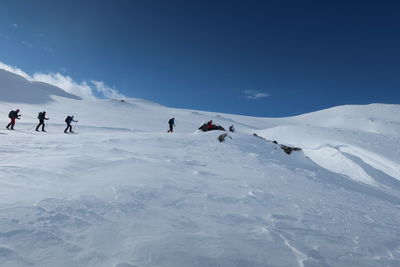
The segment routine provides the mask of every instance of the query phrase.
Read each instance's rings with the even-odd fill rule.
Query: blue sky
[[[109,1],[83,1],[3,0],[0,11],[0,61],[20,68],[30,74],[37,72],[58,72],[79,82],[92,80],[101,81],[129,97],[145,98],[169,106],[268,117],[295,115],[343,104],[400,103],[400,4],[394,1],[207,1],[144,0],[140,1],[117,0]]]

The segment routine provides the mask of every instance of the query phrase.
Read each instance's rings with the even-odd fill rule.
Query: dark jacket
[[[16,119],[20,117],[21,115],[18,114],[18,111],[10,111],[9,116],[9,118],[13,119],[12,118]]]
[[[175,125],[174,122],[174,118],[173,118],[169,120],[168,123],[170,125]]]
[[[67,118],[65,120],[66,123],[69,124],[72,122],[78,122],[72,119],[74,118],[71,116],[67,116]]]
[[[18,115],[18,111],[14,110],[11,110],[9,114],[8,112],[8,117],[11,119],[17,119],[22,116],[20,115]]]
[[[44,112],[39,112],[38,118],[40,121],[47,120],[49,119],[45,117],[46,113]]]

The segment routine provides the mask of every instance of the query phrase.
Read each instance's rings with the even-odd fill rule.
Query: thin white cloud
[[[11,25],[15,28],[18,28],[20,26],[16,23],[15,23]]]
[[[244,93],[245,94],[244,98],[253,100],[257,100],[262,98],[269,97],[270,95],[270,94],[254,90],[245,90]]]
[[[16,67],[11,66],[0,62],[0,69],[4,69],[5,70],[13,73],[23,77],[28,80],[32,80],[32,79],[27,73]]]
[[[59,73],[35,73],[31,76],[22,70],[16,67],[11,66],[4,63],[0,62],[0,68],[18,75],[21,76],[30,81],[44,82],[58,87],[69,93],[79,96],[83,98],[89,98],[94,99],[97,97],[94,95],[99,95],[106,98],[125,98],[125,96],[121,94],[115,89],[108,86],[100,81],[92,81],[88,82],[84,81],[79,83],[74,80],[70,77]],[[95,94],[96,91],[99,94]]]
[[[90,82],[94,84],[97,91],[103,95],[108,98],[114,99],[118,99],[125,98],[125,96],[119,93],[117,90],[106,85],[102,82],[92,80],[92,81]]]
[[[67,92],[77,95],[84,98],[95,98],[93,93],[92,88],[86,81],[79,83],[75,81],[69,76],[65,76],[59,73],[35,73],[32,77],[32,81],[38,81],[43,82],[54,85],[61,88]]]
[[[21,41],[21,45],[22,43],[24,45],[32,48],[34,46],[32,44],[26,41]]]

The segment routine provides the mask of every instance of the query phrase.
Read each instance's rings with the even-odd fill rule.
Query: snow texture
[[[400,266],[400,105],[373,104],[362,106],[343,106],[290,118],[262,118],[169,108],[142,99],[98,100],[80,99],[45,84],[34,84],[0,70],[0,111],[2,115],[0,135],[0,266],[110,266],[114,267],[185,266]],[[237,131],[222,143],[216,140],[221,131],[199,132],[197,128],[210,119],[226,128],[233,123]],[[20,108],[22,116],[12,132],[5,130],[9,110]],[[38,111],[48,111],[47,133],[35,132]],[[287,155],[276,144],[254,137],[253,133],[270,140],[304,149]],[[76,134],[63,134],[66,115],[74,115],[79,122],[74,127]],[[168,118],[176,117],[176,128],[173,134],[166,134]]]

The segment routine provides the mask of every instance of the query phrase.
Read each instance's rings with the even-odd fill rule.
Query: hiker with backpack
[[[168,133],[173,133],[173,127],[175,126],[174,122],[174,118],[172,118],[168,121],[169,127]]]
[[[67,119],[66,117],[65,121],[67,124],[67,126],[65,130],[64,129],[64,133],[67,133],[68,129],[70,133],[73,133],[72,129],[71,122],[78,122],[76,119],[76,121],[74,120],[74,116],[67,116]]]
[[[22,116],[18,114],[20,110],[18,109],[14,110],[16,111],[12,110],[9,113],[9,117],[11,120],[10,122],[6,127],[9,131],[10,129],[9,127],[11,126],[11,130],[14,130],[15,121],[16,119],[20,119],[20,116]]]
[[[40,131],[38,130],[41,125],[42,127],[42,131],[45,132],[45,128],[44,130],[45,125],[44,121],[47,120],[49,120],[49,118],[46,118],[46,111],[42,111],[44,112],[39,112],[38,116],[39,122],[39,123],[36,128],[36,131]]]

